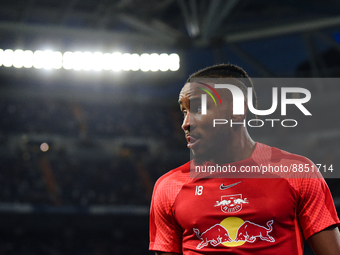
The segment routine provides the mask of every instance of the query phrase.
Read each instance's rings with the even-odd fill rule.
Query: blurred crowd
[[[0,100],[0,145],[8,146],[9,137],[24,134],[27,140],[26,144],[30,144],[30,135],[34,134],[55,135],[59,137],[70,137],[78,139],[85,147],[96,139],[135,138],[152,139],[161,143],[163,151],[156,156],[151,154],[147,148],[118,148],[117,152],[105,157],[97,157],[101,152],[95,147],[89,149],[91,157],[68,155],[67,150],[61,151],[55,151],[52,147],[46,154],[40,150],[38,145],[27,146],[23,148],[18,148],[11,154],[0,152],[0,203],[25,203],[49,205],[71,205],[78,206],[101,205],[149,205],[154,183],[162,174],[184,163],[190,158],[188,152],[183,155],[183,151],[187,151],[186,144],[181,126],[182,117],[177,105],[132,103],[119,104],[98,102],[74,102],[56,99],[52,100],[39,99],[33,100],[7,99]],[[294,134],[302,134],[297,143],[308,143],[303,145],[313,161],[328,158],[329,164],[339,161],[327,148],[334,151],[338,143],[338,139],[323,137],[327,144],[323,145],[319,142],[311,143],[310,137],[304,135],[316,132],[312,130],[327,131],[315,127],[326,125],[322,122],[327,122],[327,128],[334,129],[338,126],[339,119],[328,123],[329,115],[323,115],[317,112],[315,107],[310,109],[314,114],[326,117],[315,123],[315,118],[306,118],[299,122],[299,126],[294,130]],[[257,137],[269,138],[268,133],[283,145],[291,143],[289,134],[285,128],[272,129],[267,122],[265,128],[253,128],[249,131]],[[338,185],[334,184],[331,188],[335,195],[340,196]],[[334,181],[328,180],[332,186]]]
[[[2,170],[0,174],[0,202],[11,203],[29,203],[34,204],[86,206],[91,205],[149,205],[153,186],[157,178],[172,168],[182,164],[182,160],[154,157],[148,153],[147,148],[118,148],[119,152],[103,157],[94,156],[99,153],[94,146],[89,149],[91,157],[69,155],[66,149],[57,151],[52,148],[44,154],[39,148],[39,143],[30,143],[30,135],[42,134],[46,136],[55,135],[61,138],[70,137],[78,139],[84,148],[97,139],[134,138],[155,139],[162,142],[166,148],[177,148],[185,142],[184,137],[180,129],[181,116],[177,108],[161,106],[118,104],[74,103],[56,100],[48,101],[42,99],[38,100],[14,100],[8,99],[0,101],[0,130],[1,140],[4,145],[8,145],[8,139],[12,136],[25,134],[26,139],[25,146],[16,148],[15,153],[9,156],[0,154],[0,166]]]
[[[149,137],[158,137],[171,136],[174,132],[173,125],[171,117],[172,115],[168,107],[157,105],[151,105],[127,103],[122,104],[98,103],[73,103],[69,101],[40,99],[34,100],[15,100],[5,99],[0,101],[0,122],[1,132],[6,134],[11,133],[38,133],[55,134],[77,136],[82,135],[92,137],[138,136]]]
[[[110,255],[114,254],[127,255],[133,254],[140,255],[154,254],[148,251],[148,237],[138,234],[139,238],[131,239],[133,238],[123,238],[111,235],[107,233],[84,234],[79,236],[68,236],[66,237],[62,235],[58,236],[51,233],[47,235],[39,233],[29,233],[31,234],[8,236],[0,235],[0,253],[8,255]]]
[[[150,159],[150,161],[143,161],[139,159],[133,159],[136,153],[124,148],[125,155],[119,156],[97,161],[92,159],[86,160],[78,158],[74,158],[64,155],[57,158],[45,156],[42,152],[35,154],[31,153],[28,160],[21,157],[20,155],[16,158],[1,158],[0,163],[0,185],[1,189],[0,196],[0,203],[29,203],[39,205],[71,205],[78,206],[101,205],[149,205],[152,191],[153,185],[157,178],[172,168],[177,166],[175,161],[169,162],[165,160]]]

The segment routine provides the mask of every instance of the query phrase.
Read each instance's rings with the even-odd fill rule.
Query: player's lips
[[[192,135],[187,135],[186,138],[188,142],[188,145],[187,145],[189,149],[192,149],[193,147],[194,146],[199,142],[200,138],[200,137]]]

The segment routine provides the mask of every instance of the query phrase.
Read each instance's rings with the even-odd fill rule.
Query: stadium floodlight
[[[22,68],[24,63],[23,64],[24,58],[23,59],[24,53],[24,51],[19,49],[17,50],[15,50],[13,54],[13,66],[16,68]]]
[[[130,66],[132,71],[136,71],[140,70],[140,64],[139,60],[140,56],[137,54],[133,54],[131,55],[131,59]]]
[[[84,60],[83,59],[83,53],[78,51],[77,51],[73,53],[72,58],[72,69],[77,70],[81,70],[83,67]]]
[[[61,52],[56,51],[54,52],[49,50],[43,52],[42,66],[43,68],[48,70],[51,69],[60,69],[62,66],[62,56]]]
[[[63,55],[63,68],[67,70],[71,70],[73,67],[73,53],[71,52],[65,52]]]
[[[115,71],[121,71],[122,69],[122,65],[121,67],[122,63],[123,57],[122,53],[118,52],[116,52],[112,54],[112,70]]]
[[[23,57],[22,55],[23,61],[22,59],[23,65],[23,67],[28,68],[32,68],[33,66],[33,61],[34,53],[32,51],[28,50],[27,50],[23,52]]]
[[[150,59],[151,61],[150,56],[150,55],[146,53],[142,54],[141,53],[140,60],[140,70],[144,72],[150,71],[151,66]]]
[[[130,71],[131,69],[132,55],[128,53],[124,53],[122,56],[122,68],[120,68],[124,71]]]
[[[93,60],[93,54],[90,52],[84,52],[82,58],[84,62],[83,61],[83,65],[82,69],[87,71],[92,70]]]
[[[103,54],[103,61],[102,68],[105,70],[111,70],[112,68],[113,59],[112,54],[108,53],[104,53],[106,54]]]
[[[4,65],[3,64],[3,56],[4,52],[1,48],[0,51],[0,66]]]
[[[169,69],[172,71],[176,71],[178,70],[180,66],[179,67],[180,60],[178,54],[177,54],[173,53],[175,54],[170,54],[169,57]]]
[[[33,67],[37,69],[41,69],[43,66],[44,59],[44,55],[43,51],[38,50],[34,52]]]
[[[167,71],[169,70],[168,60],[169,56],[168,54],[167,54],[161,54],[159,57],[159,70],[164,71],[162,72]]]
[[[92,65],[92,69],[96,71],[101,71],[103,68],[103,54],[100,52],[96,52],[94,53],[93,54]]]
[[[18,49],[14,51],[10,49],[0,49],[0,66],[20,68],[25,67],[25,68],[48,69],[46,70],[63,68],[67,70],[83,70],[88,71],[92,70],[97,71],[105,70],[107,71],[111,70],[116,72],[121,71],[136,71],[140,70],[144,72],[150,71],[154,72],[159,71],[163,72],[168,70],[175,71],[179,70],[180,59],[178,55],[174,53],[169,55],[165,53],[161,54],[154,53],[150,54],[146,53],[139,55],[135,53],[134,54],[117,52],[112,53],[90,52],[83,52],[77,51],[73,52],[67,51],[62,54],[61,52],[48,50],[44,51],[38,50],[34,52],[27,50]]]
[[[7,49],[3,52],[2,57],[2,62],[3,66],[7,67],[11,67],[13,64],[13,57],[14,53],[13,50],[9,49]]]
[[[155,72],[159,70],[159,55],[155,53],[152,53],[149,58],[150,68],[151,71]]]

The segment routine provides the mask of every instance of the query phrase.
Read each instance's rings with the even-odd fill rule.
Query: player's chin
[[[206,161],[210,161],[211,159],[211,154],[206,151],[192,151],[195,161],[195,162],[199,164],[204,162]]]

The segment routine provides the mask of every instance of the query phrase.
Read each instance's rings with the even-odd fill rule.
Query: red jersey
[[[323,178],[296,178],[190,178],[190,161],[184,165],[167,173],[160,178],[155,185],[151,206],[150,223],[150,250],[188,254],[254,254],[280,254],[303,255],[303,240],[320,231],[334,224],[339,225],[339,221],[330,192]],[[307,159],[257,142],[255,149],[250,158],[230,164],[238,169],[242,166],[297,163],[314,165]]]

